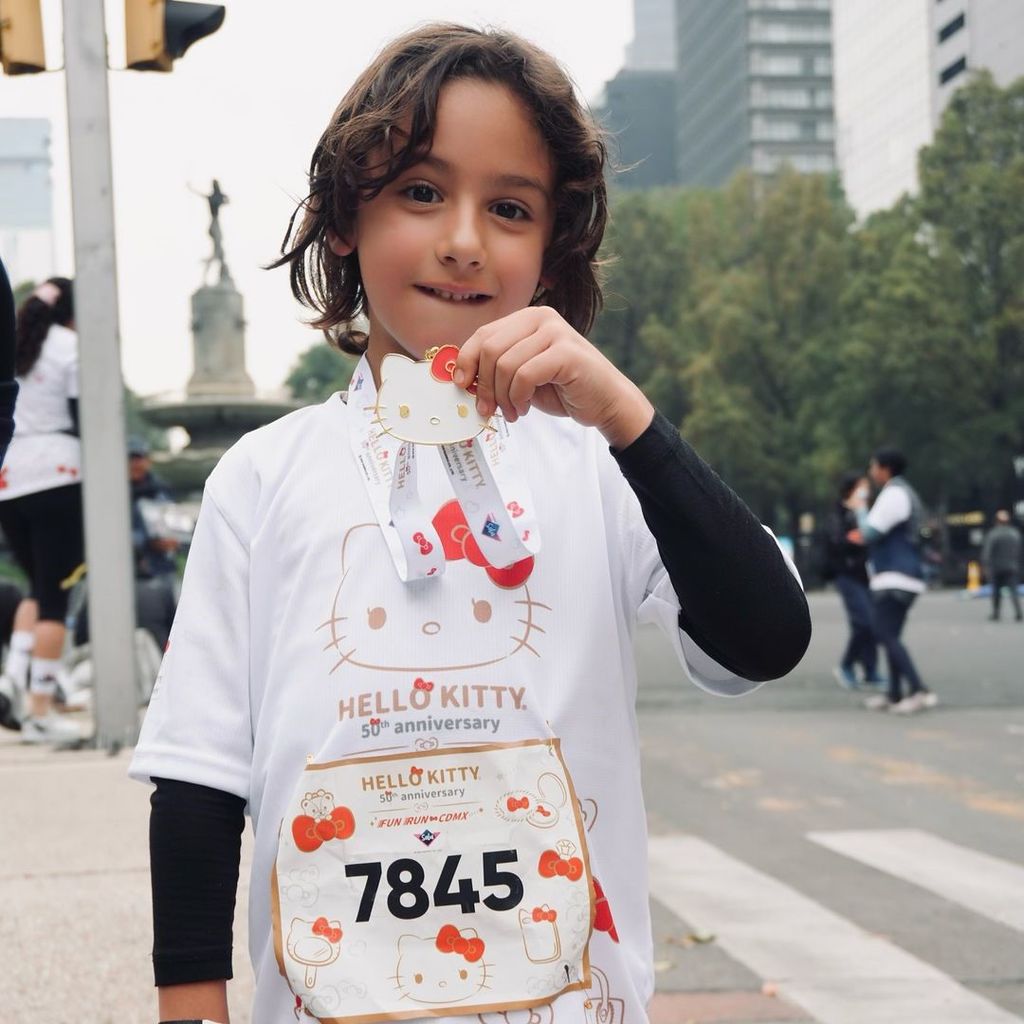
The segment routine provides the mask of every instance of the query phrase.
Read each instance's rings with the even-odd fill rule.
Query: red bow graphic
[[[453,381],[453,375],[459,351],[458,347],[451,345],[444,345],[439,347],[432,359],[430,371],[435,380],[442,382],[449,382]],[[469,394],[476,395],[478,386],[475,380],[464,388]]]
[[[370,718],[369,723],[371,725],[380,725],[382,719],[378,718]]]
[[[354,816],[349,808],[342,806],[333,808],[328,818],[317,820],[308,815],[299,815],[293,820],[292,827],[293,838],[298,849],[303,852],[314,852],[325,842],[335,839],[347,839],[355,832]]]
[[[332,928],[327,918],[322,916],[317,918],[312,927],[312,933],[315,935],[320,935],[327,939],[330,943],[335,944],[339,942],[343,934],[341,928]]]
[[[542,922],[547,921],[554,922],[557,918],[557,911],[547,908],[546,904],[542,906],[533,908],[532,913],[532,918],[534,922]]]
[[[473,565],[484,568],[487,574],[496,585],[505,589],[515,589],[524,584],[531,574],[534,566],[534,558],[530,556],[505,568],[495,568],[488,563],[471,532],[459,502],[453,499],[442,506],[433,519],[433,524],[441,539],[446,559],[450,561],[466,559]]]
[[[427,681],[418,676],[415,680],[413,685],[415,690],[421,690],[429,692],[433,690],[435,684],[431,681]]]
[[[549,877],[562,876],[573,882],[579,880],[583,874],[583,864],[579,857],[564,858],[557,852],[549,849],[544,851],[540,857],[538,867],[539,874],[543,877]]]
[[[466,939],[455,926],[445,925],[440,930],[436,938],[436,947],[443,953],[451,953],[462,955],[467,962],[474,963],[480,959],[484,953],[485,945],[483,941],[477,937]]]
[[[529,799],[525,797],[518,799],[510,796],[507,801],[507,808],[509,812],[514,812],[519,809],[527,810],[530,805]]]

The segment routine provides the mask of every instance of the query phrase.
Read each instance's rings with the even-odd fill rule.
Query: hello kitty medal
[[[352,447],[397,570],[403,582],[440,576],[446,567],[443,544],[419,496],[416,463],[418,445],[437,448],[471,533],[488,565],[500,570],[538,554],[541,540],[525,478],[512,456],[508,426],[500,411],[488,420],[477,414],[473,392],[459,387],[451,379],[459,349],[452,344],[429,350],[420,362],[395,353],[386,354],[381,362],[381,388],[374,394],[371,372],[365,355],[358,365],[350,389],[350,404],[361,415],[359,428],[351,430]]]

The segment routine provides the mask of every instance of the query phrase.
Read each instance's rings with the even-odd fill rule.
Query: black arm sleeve
[[[7,273],[2,261],[0,259],[0,381],[11,381],[14,376],[16,341],[15,327],[16,315],[13,292]]]
[[[67,433],[76,436],[80,436],[79,407],[79,400],[76,398],[69,398],[67,401],[70,416],[72,420],[72,428]]]
[[[810,640],[810,617],[804,592],[786,564],[777,544],[736,494],[702,460],[665,417],[657,412],[649,428],[625,450],[612,452],[640,504],[680,603],[679,626],[715,661],[744,679],[759,681],[777,678],[789,672],[801,659]]]
[[[14,380],[15,348],[15,312],[13,295],[5,268],[0,260],[0,465],[2,465],[14,428],[14,412],[18,386]]]
[[[192,783],[157,778],[151,799],[150,846],[154,931],[153,957],[155,984],[161,986],[231,978],[232,928],[238,879],[245,801],[238,796]]]

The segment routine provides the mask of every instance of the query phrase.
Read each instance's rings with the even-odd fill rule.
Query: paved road
[[[639,637],[641,735],[652,844],[651,869],[659,994],[651,1013],[654,1024],[814,1021],[829,1024],[1003,1024],[1024,1019],[1024,627],[985,622],[986,607],[942,594],[927,595],[913,613],[909,636],[927,679],[944,700],[940,709],[907,719],[868,713],[834,683],[830,673],[844,630],[838,603],[828,594],[811,598],[816,637],[806,660],[791,676],[741,700],[718,700],[682,684],[658,636]],[[25,749],[6,733],[0,736],[0,959],[10,967],[0,988],[0,1024],[148,1024],[155,1020],[148,959],[150,925],[146,841],[147,790],[125,779],[126,757]],[[245,1024],[250,983],[245,954],[244,887],[251,847],[247,841],[237,922],[233,1022]],[[641,1024],[609,1016],[601,1024]]]
[[[837,1024],[976,1024],[1024,1021],[1024,626],[988,623],[984,604],[927,594],[914,610],[908,639],[928,683],[941,695],[942,707],[910,718],[867,712],[830,677],[844,633],[841,609],[833,594],[812,598],[815,635],[811,650],[794,674],[740,700],[721,700],[679,686],[660,637],[646,633],[639,638],[641,729],[652,851],[652,883],[658,974],[666,1020],[812,1020]]]

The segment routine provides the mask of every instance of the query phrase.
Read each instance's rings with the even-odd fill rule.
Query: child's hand
[[[527,307],[479,328],[462,346],[453,378],[460,386],[477,379],[477,408],[481,415],[489,416],[499,407],[511,423],[534,407],[552,415],[569,416],[583,425],[597,427],[611,446],[622,450],[649,427],[655,410],[639,388],[554,310],[547,307]]]

